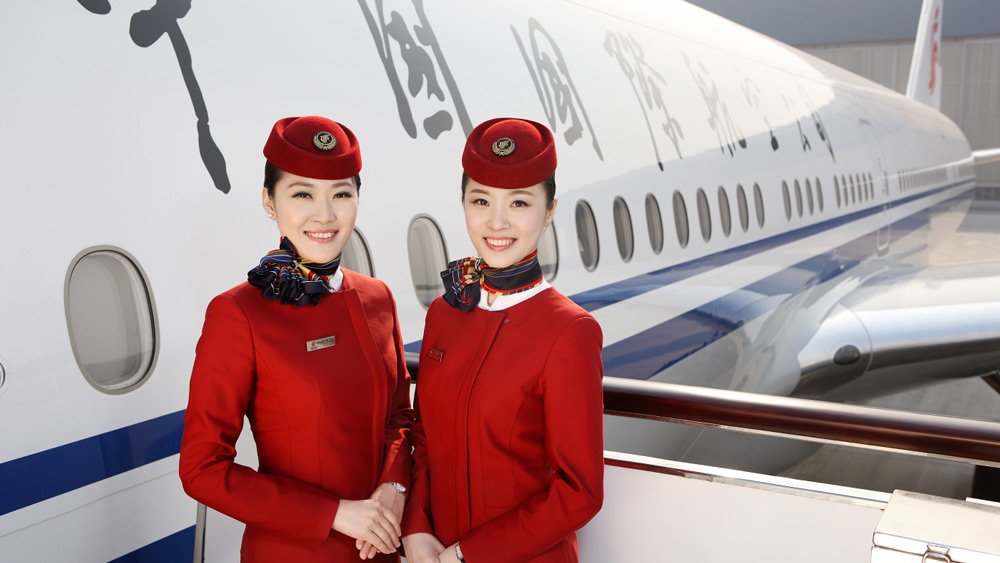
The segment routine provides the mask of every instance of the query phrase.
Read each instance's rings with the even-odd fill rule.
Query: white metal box
[[[873,535],[872,563],[912,563],[916,562],[977,563],[1000,563],[1000,507],[897,490],[892,495]]]

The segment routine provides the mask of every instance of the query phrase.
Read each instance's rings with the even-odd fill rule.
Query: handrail
[[[822,401],[638,380],[606,377],[604,381],[605,414],[691,424],[801,438],[815,441],[876,448],[1000,467],[1000,423]]]
[[[887,450],[1000,467],[1000,423],[806,399],[610,377],[603,380],[605,414],[705,426]],[[417,372],[417,357],[407,353],[407,365],[413,375]]]

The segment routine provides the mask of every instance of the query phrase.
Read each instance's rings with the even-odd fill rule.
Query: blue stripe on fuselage
[[[194,551],[196,527],[191,526],[113,560],[108,563],[174,563],[194,559]]]
[[[11,512],[176,454],[179,450],[183,424],[184,411],[178,411],[136,424],[80,440],[0,464],[0,481],[5,492],[0,497],[0,515]]]

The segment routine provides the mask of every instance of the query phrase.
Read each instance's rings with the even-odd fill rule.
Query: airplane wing
[[[1000,368],[1000,261],[981,263],[922,267],[888,266],[865,277],[845,281],[843,287],[831,290],[838,298],[818,301],[826,310],[811,336],[797,354],[802,375],[792,395],[840,401],[858,401],[948,379],[990,375]],[[813,310],[811,318],[819,317]]]

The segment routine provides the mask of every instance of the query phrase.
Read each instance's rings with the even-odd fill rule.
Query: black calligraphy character
[[[433,139],[437,139],[442,133],[453,128],[454,122],[450,109],[454,109],[465,135],[471,132],[472,126],[458,88],[424,10],[423,0],[409,0],[418,21],[411,26],[400,11],[391,10],[387,16],[383,0],[374,0],[375,14],[370,8],[367,0],[358,0],[368,25],[394,94],[401,123],[408,135],[414,139],[418,136],[411,101],[417,100],[421,92],[426,92],[425,98],[434,107],[451,102],[451,108],[431,109],[432,113],[422,120],[424,132]],[[400,57],[407,68],[406,91],[402,85],[394,56]],[[442,87],[438,77],[440,73],[447,92]]]
[[[813,150],[808,136],[802,126],[800,119],[796,119],[796,123],[799,135],[799,143],[804,153],[805,152]],[[800,115],[800,111],[796,109],[796,105],[791,98],[784,94],[782,94],[782,99],[787,110],[794,115]],[[800,88],[800,93],[802,92]]]
[[[804,132],[802,128],[801,121],[797,120],[797,124],[799,132],[800,139],[803,152],[811,151],[812,149],[811,144],[808,138]]]
[[[735,150],[737,146],[744,149],[747,147],[747,141],[733,120],[725,103],[721,100],[716,83],[708,78],[709,74],[704,65],[700,61],[695,69],[686,53],[682,53],[685,63],[701,94],[704,102],[709,111],[709,117],[708,122],[711,128],[716,132],[720,145],[720,150],[724,153],[728,150],[730,156],[735,156]]]
[[[211,135],[207,106],[193,69],[191,53],[184,36],[177,22],[187,15],[191,7],[191,0],[157,0],[151,8],[137,12],[131,17],[129,33],[134,43],[140,47],[150,47],[164,35],[170,40],[180,67],[183,79],[192,102],[197,120],[197,126],[200,156],[216,188],[223,193],[228,193],[232,187],[227,174],[224,156]],[[112,8],[107,0],[77,0],[85,9],[97,14],[108,14]]]
[[[826,146],[833,161],[836,162],[835,153],[827,130],[818,111],[813,104],[811,98],[802,86],[800,85],[798,89],[808,109],[818,136]]]
[[[761,91],[755,81],[747,76],[741,84],[745,98],[749,106],[754,109],[760,111],[760,97]],[[762,119],[769,130],[770,144],[773,150],[777,151],[779,147],[779,142],[775,135],[772,127],[767,116],[762,114]]]
[[[557,133],[560,125],[567,126],[562,135],[570,146],[583,137],[584,126],[592,139],[592,145],[598,157],[603,161],[603,156],[597,139],[584,106],[575,87],[560,49],[553,39],[535,18],[528,18],[528,37],[531,49],[530,55],[516,29],[511,25],[511,29],[533,82],[550,127]]]
[[[607,32],[604,46],[609,55],[615,58],[630,84],[642,111],[651,140],[658,167],[663,170],[664,166],[660,156],[653,127],[651,126],[649,112],[662,111],[664,121],[658,125],[671,141],[679,158],[683,158],[679,144],[679,138],[683,138],[683,131],[678,121],[670,113],[664,102],[661,86],[666,87],[666,82],[662,75],[652,68],[645,60],[643,47],[632,36],[621,33]]]

